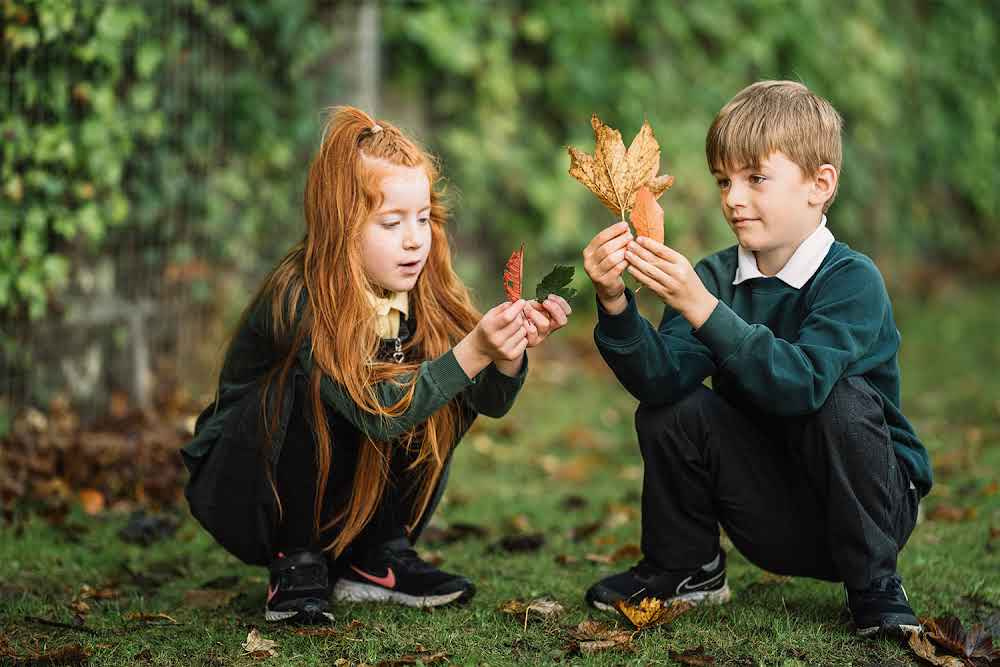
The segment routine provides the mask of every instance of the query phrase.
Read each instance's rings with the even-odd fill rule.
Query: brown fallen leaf
[[[691,665],[698,667],[702,667],[715,664],[715,657],[705,654],[703,645],[697,647],[678,652],[671,650],[669,652],[669,657],[674,661],[682,664]]]
[[[492,552],[503,551],[512,553],[527,552],[531,552],[539,550],[545,544],[545,536],[541,533],[531,533],[527,534],[520,534],[505,536],[492,545],[489,550]]]
[[[641,549],[636,544],[628,544],[621,547],[609,554],[588,554],[584,557],[589,561],[604,564],[612,564],[624,560],[634,560],[640,558],[642,554]]]
[[[578,557],[568,554],[560,554],[554,557],[554,562],[561,565],[566,566],[572,565],[578,563],[580,559]]]
[[[416,654],[409,654],[393,660],[380,661],[376,667],[401,667],[418,664],[429,665],[448,661],[450,654],[445,651],[432,652],[428,651],[422,651]]]
[[[667,603],[657,598],[648,597],[643,599],[636,605],[631,604],[627,601],[621,600],[614,604],[615,608],[638,630],[643,630],[665,624],[669,624],[679,616],[689,610],[694,606],[691,602],[683,600],[672,601]]]
[[[990,633],[981,624],[975,624],[966,632],[961,622],[953,616],[921,619],[926,635],[935,643],[949,652],[962,658],[967,662],[982,659],[987,661],[1000,660],[1000,647],[994,647]]]
[[[244,651],[257,659],[271,657],[277,655],[277,641],[265,638],[261,635],[256,628],[252,628],[248,634],[246,639],[241,645]]]
[[[631,220],[636,236],[643,236],[654,240],[660,243],[664,242],[664,214],[663,210],[647,187],[643,186],[638,190],[634,207],[631,214]]]
[[[81,645],[74,643],[65,645],[44,653],[32,652],[23,656],[15,653],[4,638],[0,635],[0,664],[23,665],[84,665],[88,663],[91,655],[90,651]]]
[[[79,490],[78,496],[82,507],[85,513],[92,516],[100,513],[105,508],[105,499],[101,492],[91,488]]]
[[[166,623],[167,624],[179,624],[176,620],[170,616],[164,613],[129,612],[124,617],[126,620],[140,622],[148,624]]]
[[[569,174],[591,190],[607,208],[625,220],[626,214],[634,208],[636,195],[638,189],[646,185],[654,197],[658,197],[673,184],[674,178],[668,175],[657,176],[660,164],[660,148],[650,125],[646,120],[626,150],[620,132],[604,124],[595,113],[590,121],[595,135],[595,151],[593,156],[572,147],[568,147],[571,160]]]
[[[567,651],[570,655],[579,654],[589,655],[609,650],[617,650],[630,651],[634,649],[632,642],[636,632],[605,624],[589,618],[567,631],[571,640]]]
[[[975,518],[978,512],[975,507],[962,508],[953,505],[941,504],[936,507],[927,514],[928,520],[936,521],[955,522],[961,522]]]
[[[963,661],[953,656],[938,656],[934,645],[920,632],[912,631],[908,633],[908,644],[913,652],[922,659],[930,663],[939,667],[964,667]]]
[[[524,246],[523,243],[519,249],[513,252],[507,262],[503,274],[503,282],[505,293],[509,302],[513,303],[519,300],[522,294],[523,264]]]
[[[547,598],[538,598],[527,602],[517,599],[508,600],[500,605],[499,610],[503,613],[518,617],[523,616],[525,627],[530,617],[541,619],[553,618],[563,613],[565,609],[561,603]]]

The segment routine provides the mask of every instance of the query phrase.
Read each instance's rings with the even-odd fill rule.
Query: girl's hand
[[[659,296],[662,301],[680,313],[696,329],[700,328],[712,313],[718,302],[717,298],[708,291],[687,258],[680,253],[654,240],[641,236],[637,241],[629,244],[626,254],[629,272]]]
[[[583,251],[584,269],[594,284],[598,299],[605,310],[613,314],[621,312],[628,303],[624,295],[625,289],[622,274],[628,265],[625,255],[626,247],[633,238],[629,230],[628,223],[623,221],[607,227],[593,238]]]
[[[480,353],[495,361],[519,361],[527,345],[527,329],[524,318],[523,311],[525,304],[524,299],[513,303],[504,302],[488,311],[484,315],[472,333],[475,335],[476,346]]]
[[[534,300],[528,301],[523,309],[527,333],[527,348],[535,347],[542,343],[550,334],[565,326],[572,311],[568,303],[561,297],[551,293],[542,304]]]

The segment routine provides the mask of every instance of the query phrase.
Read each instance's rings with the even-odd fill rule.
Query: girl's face
[[[407,292],[413,289],[427,259],[432,242],[430,215],[431,209],[430,184],[424,168],[408,167],[381,162],[369,161],[379,180],[383,200],[379,208],[372,213],[363,225],[361,243],[363,269],[371,281],[387,291]]]

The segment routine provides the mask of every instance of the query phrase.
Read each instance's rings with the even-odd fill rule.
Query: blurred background
[[[928,317],[921,306],[942,295],[973,294],[974,330],[986,329],[972,369],[997,368],[994,291],[1000,272],[997,132],[1000,127],[997,4],[987,1],[729,2],[326,2],[295,0],[215,1],[0,0],[3,27],[0,135],[0,492],[5,503],[31,492],[33,478],[48,480],[38,495],[82,487],[98,490],[102,504],[121,497],[176,499],[180,469],[175,450],[213,386],[229,331],[259,281],[304,231],[301,198],[308,162],[319,141],[325,107],[351,103],[404,127],[440,157],[451,204],[456,265],[483,310],[500,300],[502,264],[512,249],[525,242],[527,284],[558,262],[577,265],[578,311],[564,348],[588,349],[594,310],[579,251],[612,217],[585,188],[568,176],[567,144],[592,152],[591,112],[622,131],[626,144],[648,118],[662,147],[662,171],[676,175],[676,186],[664,196],[667,242],[695,259],[732,243],[704,157],[704,135],[716,111],[742,87],[764,77],[797,79],[833,102],[845,119],[843,174],[829,225],[839,239],[876,258],[894,297],[929,342],[963,345],[946,307]],[[980,387],[954,399],[981,401],[975,420],[997,420],[1000,404]],[[913,368],[935,385],[934,347]],[[125,459],[139,472],[102,478],[102,471]],[[948,393],[928,407],[928,412],[948,408]]]

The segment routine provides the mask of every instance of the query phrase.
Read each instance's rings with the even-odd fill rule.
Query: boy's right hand
[[[622,274],[628,265],[625,255],[627,245],[633,238],[627,222],[622,221],[605,228],[593,238],[583,251],[584,269],[594,284],[598,299],[603,307],[610,313],[615,314],[622,311],[627,303],[624,296],[625,287]]]
[[[495,361],[518,361],[527,347],[527,329],[522,311],[526,302],[522,299],[512,303],[505,301],[486,312],[473,331],[477,351]]]

